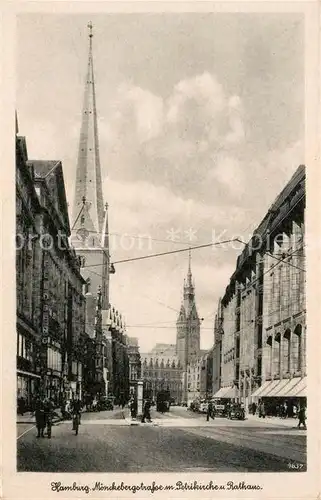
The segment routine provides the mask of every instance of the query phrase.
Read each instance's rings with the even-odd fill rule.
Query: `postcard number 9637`
[[[288,463],[288,468],[290,469],[299,470],[303,468],[303,464],[301,463],[292,462]]]

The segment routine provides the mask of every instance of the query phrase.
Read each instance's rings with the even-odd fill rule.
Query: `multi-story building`
[[[210,365],[211,363],[211,357],[210,353],[205,351],[201,351],[196,359],[194,359],[188,364],[187,373],[188,394],[187,401],[188,405],[193,401],[197,399],[205,399],[212,394],[211,393],[212,387],[209,388],[210,379],[212,368]]]
[[[29,168],[33,169],[35,190],[38,196],[41,208],[41,235],[39,240],[41,264],[41,281],[40,285],[42,345],[41,350],[46,353],[43,364],[44,388],[45,392],[57,401],[59,394],[72,391],[81,395],[82,367],[82,352],[77,346],[81,345],[82,339],[85,333],[85,300],[83,294],[84,281],[80,273],[80,263],[74,251],[69,245],[70,230],[62,166],[60,161],[28,161]]]
[[[73,250],[68,243],[70,232],[62,166],[60,161],[28,161],[25,137],[17,137],[16,142],[17,149],[16,162],[17,171],[16,180],[16,225],[17,245],[16,253],[17,295],[17,386],[18,398],[22,397],[29,407],[36,394],[41,392],[53,398],[57,404],[64,397],[67,390],[72,389],[81,395],[83,354],[79,347],[84,340],[85,308],[85,301],[81,291],[84,283],[80,273],[80,263]]]
[[[304,397],[306,388],[306,375],[305,274],[304,225],[305,197],[305,166],[300,166],[284,189],[277,198],[237,260],[236,269],[222,299],[222,319],[221,388],[216,395],[226,397],[239,397],[246,405],[255,398],[267,398],[268,404],[276,404],[273,398],[286,399]]]
[[[217,394],[221,387],[222,371],[222,356],[223,334],[224,334],[223,327],[223,323],[222,306],[221,299],[219,299],[217,310],[215,317],[214,326],[214,332],[213,355],[213,366],[212,389],[212,394],[215,395]]]
[[[27,166],[27,151],[25,138],[16,135],[16,273],[17,339],[17,398],[23,398],[28,407],[31,403],[33,396],[39,391],[41,378],[38,368],[38,347],[41,341],[41,333],[40,329],[41,323],[40,280],[41,258],[39,242],[40,230],[40,203],[34,188],[34,171]]]
[[[138,380],[140,380],[141,376],[141,358],[139,348],[138,339],[133,337],[128,337],[128,346],[129,368],[129,372],[130,392],[136,394],[137,388],[136,390]]]
[[[117,402],[121,403],[129,401],[129,366],[128,343],[128,338],[126,334],[126,328],[121,314],[115,308],[110,306],[108,310],[103,312],[103,331],[104,351],[103,355],[105,368],[108,374],[108,392],[114,396]]]
[[[264,254],[262,258],[262,272],[263,278],[262,289],[264,299],[261,308],[262,310],[259,323],[262,331],[262,337],[260,345],[261,359],[261,387],[255,391],[254,396],[267,399],[273,405],[273,398],[284,399],[289,403],[297,398],[306,396],[306,307],[305,300],[306,278],[304,229],[305,211],[305,166],[300,166],[290,181],[271,207],[271,219],[268,226],[268,237]]]
[[[182,382],[182,376],[183,368],[176,354],[176,345],[156,344],[155,348],[149,353],[141,353],[141,376],[144,386],[144,397],[150,397],[155,400],[157,395],[157,392],[163,390],[169,390],[172,398],[178,403],[182,402],[183,391]]]

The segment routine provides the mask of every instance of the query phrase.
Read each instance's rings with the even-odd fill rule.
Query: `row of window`
[[[277,334],[273,340],[271,336],[267,340],[267,344],[269,347],[267,369],[267,376],[276,375],[280,375],[281,369],[285,373],[289,373],[292,371],[297,372],[302,369],[303,341],[302,334],[302,329],[301,325],[298,325],[294,332],[286,331],[284,335]]]
[[[48,347],[47,354],[47,364],[48,368],[53,370],[60,371],[62,370],[62,360],[61,353],[57,350],[54,349],[50,347]]]
[[[17,338],[17,355],[29,361],[32,361],[34,356],[34,348],[33,344],[30,339],[27,338],[27,337],[20,333],[18,333]]]
[[[176,372],[166,371],[168,372],[161,372],[154,371],[156,372],[148,371],[144,371],[143,374],[145,377],[156,378],[164,378],[179,379],[181,376],[181,374]]]

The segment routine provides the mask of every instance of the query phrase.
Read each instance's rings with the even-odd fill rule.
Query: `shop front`
[[[293,377],[291,378],[266,381],[255,391],[252,396],[254,400],[264,402],[266,414],[270,416],[291,417],[295,417],[297,409],[307,404],[306,391],[307,393],[307,377]]]
[[[32,409],[34,399],[39,390],[40,380],[40,376],[36,374],[18,369],[17,372],[17,404],[19,412],[28,411]]]

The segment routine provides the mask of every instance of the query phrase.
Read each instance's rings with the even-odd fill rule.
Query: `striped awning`
[[[238,395],[238,390],[235,386],[231,386],[227,388],[227,392],[221,397],[226,398],[230,398],[232,399],[237,397]]]
[[[267,388],[262,395],[264,397],[273,397],[273,393],[276,388],[279,387],[280,387],[280,380],[278,379],[276,380],[272,380]]]
[[[294,387],[293,392],[293,396],[296,397],[306,397],[307,395],[307,377],[303,377],[298,384]]]
[[[264,394],[268,389],[271,385],[273,381],[265,381],[252,395],[252,397],[255,397],[264,396]]]
[[[221,388],[215,393],[213,397],[216,398],[222,398],[225,394],[228,391],[229,387],[223,387]]]
[[[238,389],[234,386],[228,386],[220,388],[214,395],[213,398],[232,399],[237,397],[238,395]]]
[[[277,383],[271,390],[268,394],[268,397],[279,397],[279,392],[283,390],[288,383],[288,379],[283,379],[278,381],[277,382]]]
[[[291,397],[291,395],[295,389],[297,385],[301,379],[299,377],[295,377],[291,379],[285,379],[286,382],[275,394],[276,397]]]
[[[34,373],[28,372],[21,370],[17,369],[17,374],[22,375],[24,375],[35,378],[40,378],[38,379],[42,378],[38,375]]]

